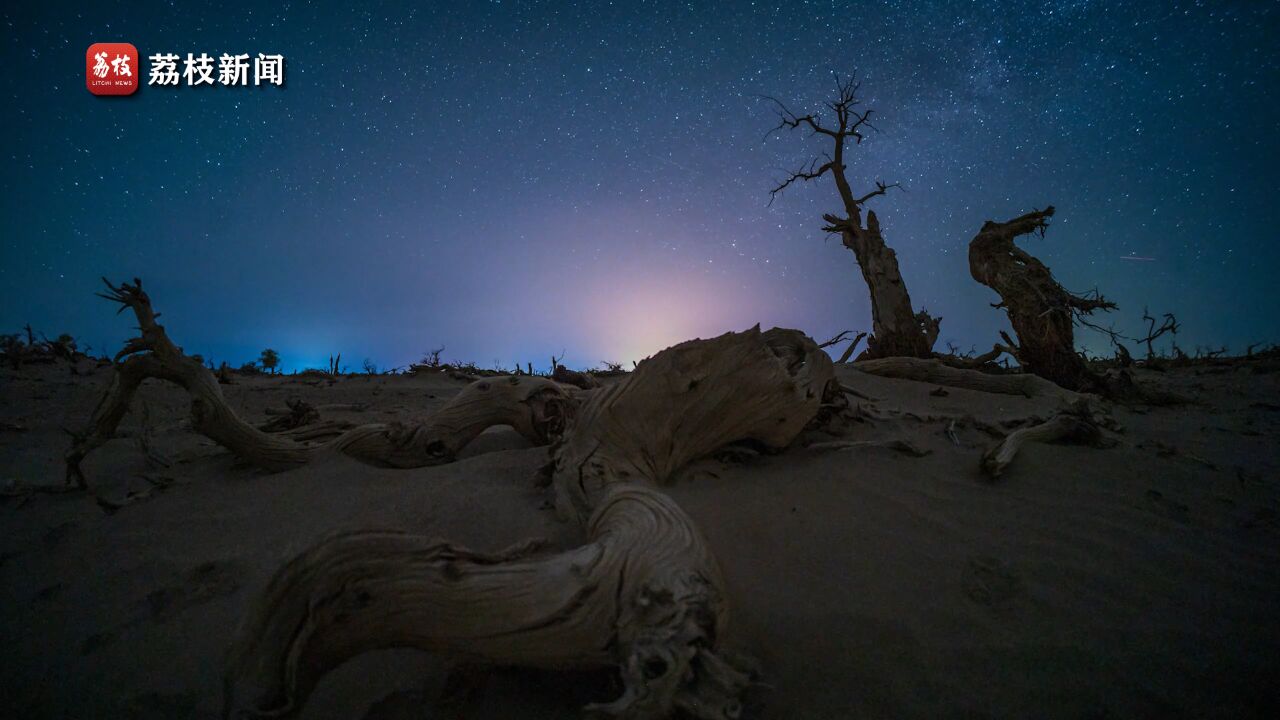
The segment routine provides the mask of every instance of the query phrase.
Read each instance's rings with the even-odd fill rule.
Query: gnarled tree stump
[[[1073,329],[1077,316],[1113,309],[1115,305],[1100,296],[1085,297],[1069,292],[1054,279],[1048,267],[1015,244],[1015,238],[1035,232],[1043,234],[1054,211],[1051,206],[1002,223],[988,220],[970,244],[969,255],[971,273],[974,279],[996,291],[1002,300],[996,307],[1004,307],[1019,341],[1019,347],[1013,349],[1020,363],[1029,371],[1069,390],[1095,392],[1101,387],[1100,380],[1087,366],[1075,349]]]

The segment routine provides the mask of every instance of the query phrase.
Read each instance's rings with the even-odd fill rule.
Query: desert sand
[[[1280,376],[1240,364],[1137,372],[1138,380],[1192,397],[1194,403],[1170,407],[1110,406],[1122,429],[1111,449],[1063,444],[1029,444],[997,481],[980,472],[980,458],[1007,421],[1053,415],[1057,402],[872,376],[840,363],[836,377],[857,394],[863,421],[848,424],[843,440],[906,440],[918,453],[887,446],[807,447],[831,439],[805,434],[782,453],[723,452],[687,467],[666,490],[701,528],[725,572],[731,615],[726,646],[757,661],[760,681],[747,692],[747,718],[1029,717],[1274,717],[1280,673]],[[282,563],[337,528],[394,528],[443,537],[478,550],[495,550],[535,536],[567,549],[581,542],[582,529],[556,519],[549,492],[533,482],[548,453],[505,428],[489,429],[453,463],[416,469],[378,469],[337,454],[273,475],[244,464],[191,429],[187,393],[153,379],[145,382],[117,438],[87,458],[83,468],[94,495],[124,506],[109,513],[87,493],[23,493],[25,485],[60,486],[69,428],[85,424],[113,371],[83,360],[0,370],[0,480],[10,488],[0,508],[0,587],[5,607],[0,624],[5,716],[25,718],[206,718],[220,715],[225,657],[247,606]],[[301,718],[572,718],[587,702],[611,700],[620,690],[611,674],[496,668],[469,697],[442,704],[449,660],[402,648],[365,654],[323,678]],[[222,390],[238,415],[258,424],[292,398],[320,407],[323,418],[364,423],[429,414],[466,384],[441,372],[407,376],[236,376]]]

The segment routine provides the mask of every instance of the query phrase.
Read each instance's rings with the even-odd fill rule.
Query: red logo
[[[130,43],[95,43],[89,47],[86,53],[86,88],[95,95],[129,95],[134,93],[139,85],[139,57],[137,49]]]

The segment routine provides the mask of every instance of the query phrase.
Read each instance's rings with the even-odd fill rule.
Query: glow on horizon
[[[576,344],[586,351],[601,355],[596,362],[606,360],[620,362],[627,366],[676,344],[699,337],[706,338],[749,327],[757,322],[758,313],[752,298],[745,297],[741,287],[720,276],[693,271],[672,273],[638,272],[595,281],[589,291],[592,301],[584,307],[579,320],[581,338]]]

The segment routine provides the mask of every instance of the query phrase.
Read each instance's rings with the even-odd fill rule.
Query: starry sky
[[[840,208],[829,179],[792,188],[770,205],[769,189],[825,146],[799,132],[763,138],[778,119],[761,95],[777,96],[798,111],[816,110],[833,89],[832,72],[856,72],[879,129],[852,153],[848,172],[856,193],[880,179],[905,187],[872,202],[916,304],[943,318],[939,347],[988,348],[1007,321],[968,272],[967,245],[982,223],[1053,204],[1059,209],[1047,237],[1022,240],[1070,290],[1100,289],[1121,307],[1102,321],[1136,334],[1143,308],[1178,314],[1183,348],[1280,341],[1280,236],[1280,5],[1264,2],[719,2],[222,3],[201,9],[185,3],[8,3],[3,9],[4,174],[0,176],[0,332],[17,332],[24,323],[114,352],[132,329],[94,296],[99,276],[142,277],[174,339],[189,352],[238,364],[273,346],[289,369],[321,365],[335,352],[356,370],[365,357],[383,367],[402,366],[443,344],[445,359],[543,366],[562,351],[571,367],[639,359],[677,341],[761,324],[798,327],[819,338],[870,325],[869,297],[851,253],[821,231],[821,214]],[[84,88],[84,53],[93,42],[131,42],[145,56],[161,52],[283,54],[284,87],[143,87],[131,98],[98,98]],[[1103,352],[1107,340],[1082,331],[1079,344]]]

